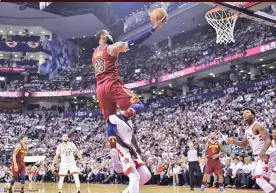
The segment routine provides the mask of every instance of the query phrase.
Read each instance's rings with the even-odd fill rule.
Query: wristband
[[[149,31],[145,32],[138,37],[128,41],[128,45],[129,49],[136,45],[139,45],[140,44],[151,36],[155,31],[154,27],[153,29],[152,27]]]

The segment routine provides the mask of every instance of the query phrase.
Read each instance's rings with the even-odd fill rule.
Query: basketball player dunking
[[[101,30],[97,32],[96,36],[99,46],[95,50],[92,57],[92,62],[95,70],[97,85],[97,89],[96,91],[100,106],[102,112],[104,117],[108,124],[108,141],[111,149],[110,151],[110,155],[112,159],[112,164],[115,171],[121,170],[121,165],[118,158],[118,153],[116,149],[116,133],[118,128],[118,124],[123,124],[131,129],[128,123],[128,120],[137,113],[140,113],[144,108],[144,106],[137,96],[124,86],[123,82],[119,79],[118,64],[118,56],[121,52],[125,52],[131,49],[135,46],[140,44],[147,39],[157,30],[163,26],[166,22],[167,17],[160,20],[156,20],[154,27],[148,31],[142,34],[138,37],[129,41],[125,42],[118,42],[114,43],[112,37],[107,30]],[[117,115],[116,114],[117,107],[125,111],[121,114]],[[132,147],[127,147],[130,149]]]
[[[12,162],[12,179],[10,182],[10,186],[8,192],[11,193],[13,192],[13,185],[16,183],[14,182],[18,181],[20,177],[21,185],[21,189],[20,193],[24,193],[24,188],[26,171],[25,166],[24,158],[27,153],[28,149],[27,145],[28,143],[28,139],[26,136],[22,136],[21,138],[20,136],[20,144],[17,145],[13,153]]]
[[[210,135],[210,141],[206,144],[205,153],[207,157],[207,160],[205,172],[200,190],[201,191],[203,192],[205,188],[207,181],[208,177],[214,173],[216,175],[218,175],[218,179],[220,188],[220,192],[225,192],[225,189],[223,185],[223,176],[222,165],[220,159],[220,154],[223,149],[222,145],[217,141],[216,140],[216,135],[213,131]]]
[[[265,193],[275,193],[275,177],[271,178],[273,169],[276,164],[276,154],[275,150],[271,146],[271,142],[269,134],[265,127],[261,124],[255,120],[256,114],[254,110],[250,108],[245,108],[243,111],[243,118],[247,125],[247,129],[245,131],[245,135],[242,141],[238,141],[232,138],[228,138],[226,142],[229,143],[234,144],[240,147],[246,147],[248,144],[252,147],[253,155],[257,163],[254,174],[255,174],[256,183],[263,189]]]
[[[78,174],[78,169],[76,165],[75,156],[74,158],[74,153],[77,155],[80,160],[82,160],[82,157],[79,151],[76,147],[74,143],[70,142],[68,142],[68,136],[69,135],[65,134],[62,137],[62,144],[59,144],[51,167],[52,171],[55,171],[55,163],[56,163],[59,156],[61,156],[61,161],[60,165],[59,174],[60,177],[58,186],[59,192],[60,193],[62,193],[62,189],[65,177],[68,173],[70,170],[70,175],[73,175],[75,182],[77,190],[77,193],[80,193],[80,182]]]

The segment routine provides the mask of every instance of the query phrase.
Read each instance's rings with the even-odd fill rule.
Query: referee
[[[195,149],[193,141],[191,141],[188,143],[189,147],[188,151],[185,153],[188,159],[189,165],[189,174],[190,186],[191,190],[194,190],[194,186],[195,184],[200,185],[202,182],[202,175],[201,170],[199,164],[199,157],[200,155],[198,150],[196,149]],[[196,177],[197,175],[197,183],[195,183],[196,179]],[[195,175],[196,172],[196,176]]]

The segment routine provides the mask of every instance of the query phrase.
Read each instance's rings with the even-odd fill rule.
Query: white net
[[[233,42],[234,43],[235,42],[234,37],[234,31],[235,23],[238,17],[238,15],[218,8],[216,8],[209,11],[205,14],[205,17],[207,21],[216,31],[216,35],[217,35],[216,39],[216,43],[223,44],[223,43],[226,44]]]

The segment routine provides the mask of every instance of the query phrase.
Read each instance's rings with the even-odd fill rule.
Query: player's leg
[[[118,83],[114,83],[112,86],[111,94],[112,98],[120,108],[124,110],[123,115],[118,117],[123,121],[127,123],[128,119],[141,112],[145,109],[145,106],[144,105],[134,93],[127,88],[122,84]]]
[[[121,193],[139,193],[140,179],[140,175],[135,167],[136,166],[132,166],[129,171],[127,175],[129,179],[129,186]]]
[[[116,141],[117,125],[110,122],[109,117],[110,115],[115,114],[116,114],[116,104],[114,103],[108,98],[107,93],[110,89],[110,85],[107,84],[107,83],[103,83],[97,86],[97,97],[99,101],[100,107],[103,114],[104,118],[107,122],[108,126],[107,128],[108,140],[109,145],[111,149],[110,151],[110,155],[112,160],[112,166],[117,173],[120,173],[122,170],[122,166],[119,160],[119,156],[117,151],[116,148]]]
[[[255,176],[256,182],[262,190],[264,190],[265,193],[274,193],[274,187],[268,182],[269,180],[270,174],[267,166],[263,161],[259,160],[256,166],[255,171]],[[272,172],[272,169],[271,170]]]
[[[13,187],[16,181],[17,182],[19,178],[19,171],[16,171],[15,172],[14,165],[12,162],[12,180],[10,181],[10,185],[8,191],[10,193],[14,192],[13,191]],[[19,170],[19,168],[17,169]]]
[[[151,178],[151,174],[147,167],[144,165],[142,167],[141,165],[138,169],[137,167],[137,170],[140,176],[140,187],[147,183]]]
[[[73,166],[73,163],[71,167],[70,165],[70,169],[69,169],[71,173],[69,174],[72,175],[73,175],[77,191],[77,193],[80,193],[80,181],[78,171],[78,169],[75,163]]]
[[[67,165],[61,163],[60,166],[59,174],[59,178],[58,189],[59,193],[62,193],[62,190],[65,177],[68,173],[69,167],[68,169]]]
[[[21,188],[21,192],[19,193],[24,193],[25,178],[26,173],[25,175],[26,171],[25,170],[25,164],[22,164],[24,165],[20,166],[20,176]]]
[[[214,169],[214,174],[217,175],[218,175],[218,180],[219,184],[220,192],[225,192],[225,189],[223,183],[223,174],[222,176],[223,172],[222,169],[222,165],[220,161],[221,160],[215,160]]]
[[[212,161],[214,160],[210,160],[208,159],[206,163],[205,172],[203,177],[202,184],[200,188],[200,192],[201,191],[203,192],[207,184],[207,182],[209,175],[211,175],[213,172],[213,163]]]

